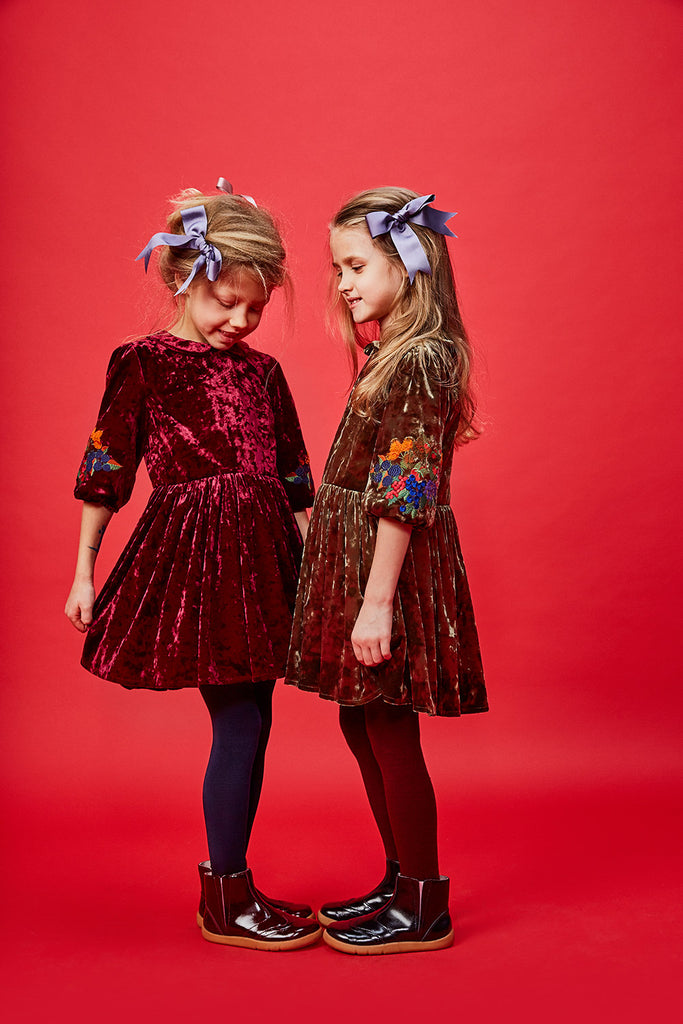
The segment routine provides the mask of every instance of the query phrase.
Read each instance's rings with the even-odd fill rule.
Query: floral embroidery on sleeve
[[[96,471],[101,470],[108,472],[121,469],[121,464],[108,455],[109,447],[102,443],[103,430],[92,430],[78,474],[78,484],[84,484]]]
[[[314,487],[310,467],[310,460],[307,453],[293,473],[285,476],[285,480],[289,483],[294,484],[304,484],[310,488]]]
[[[435,503],[437,494],[442,458],[440,447],[428,440],[405,437],[402,441],[392,439],[388,452],[376,457],[370,468],[370,478],[378,492],[384,492],[381,496],[389,506],[398,504],[401,513],[415,519],[427,508]]]

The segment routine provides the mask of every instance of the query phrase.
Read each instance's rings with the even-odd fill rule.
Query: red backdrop
[[[493,712],[467,720],[425,722],[425,743],[440,797],[445,868],[482,883],[472,902],[475,923],[493,883],[498,908],[506,890],[493,851],[506,835],[505,879],[517,885],[508,865],[532,859],[538,884],[546,822],[566,877],[596,848],[607,878],[626,839],[619,828],[636,813],[651,836],[661,829],[671,850],[672,779],[680,769],[680,512],[680,196],[681,4],[674,0],[463,2],[452,5],[386,0],[240,6],[163,0],[92,7],[8,0],[0,11],[4,39],[5,121],[2,391],[5,417],[2,724],[10,857],[62,858],[52,880],[62,893],[79,879],[63,866],[108,856],[99,829],[117,835],[109,888],[120,889],[156,842],[190,891],[192,861],[204,852],[198,794],[209,729],[196,693],[130,694],[86,674],[78,665],[80,640],[61,614],[72,571],[79,519],[72,481],[96,412],[109,353],[121,340],[150,324],[159,291],[132,258],[163,222],[166,198],[186,186],[210,188],[220,174],[278,214],[286,235],[297,293],[296,326],[287,328],[277,301],[252,341],[280,357],[296,398],[318,480],[349,381],[344,354],[326,337],[322,315],[328,219],[343,199],[363,187],[398,183],[436,194],[438,207],[459,210],[452,249],[466,317],[476,349],[485,433],[456,459],[453,496],[478,616]],[[333,707],[290,689],[281,692],[254,857],[285,880],[298,873],[325,897],[330,885],[380,858],[354,769],[337,733]],[[516,979],[524,965],[550,1001],[560,980],[543,975],[548,930],[513,940],[537,960],[511,961],[502,918],[499,950],[476,949],[468,969],[477,982],[462,1007],[478,1013],[482,962]],[[135,498],[110,528],[99,568],[100,584],[143,506],[149,484],[141,478]],[[640,1004],[629,988],[628,911],[606,961],[624,969],[624,1014]],[[621,881],[651,877],[663,847],[642,847],[629,832],[630,867]],[[642,898],[639,922],[650,922],[646,942],[666,948],[669,929]],[[599,951],[571,971],[604,993],[605,966]],[[21,950],[21,963],[57,955],[38,948],[46,932],[36,923]],[[145,981],[131,968],[118,992],[144,1000]],[[519,808],[528,842],[516,848],[513,806]],[[110,982],[104,967],[92,976],[92,997]],[[325,956],[329,970],[351,972],[355,964]],[[538,903],[538,887],[531,884],[526,905]]]

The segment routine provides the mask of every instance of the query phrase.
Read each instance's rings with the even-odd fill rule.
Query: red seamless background
[[[5,107],[3,325],[3,741],[7,977],[3,985],[11,1019],[91,1020],[198,1019],[216,1011],[338,1020],[384,1014],[399,1022],[447,1008],[462,1020],[670,1020],[676,995],[680,836],[680,474],[681,4],[675,0],[462,1],[452,5],[391,0],[243,5],[146,0],[94,7],[43,0],[7,0],[0,9]],[[323,947],[283,958],[206,946],[193,929],[194,863],[205,854],[199,790],[209,738],[208,720],[196,693],[127,693],[79,668],[79,639],[61,614],[73,569],[78,521],[72,481],[97,409],[109,352],[121,340],[154,324],[160,292],[132,258],[164,221],[167,197],[187,186],[211,188],[219,174],[274,211],[286,235],[298,300],[293,326],[276,299],[253,341],[280,358],[295,396],[318,480],[350,380],[344,354],[327,336],[323,318],[327,220],[345,198],[362,187],[404,183],[458,213],[451,250],[477,360],[485,434],[456,458],[453,496],[476,606],[492,707],[488,716],[424,722],[424,742],[439,797],[443,867],[452,877],[457,946],[433,957],[347,958]],[[382,857],[354,765],[338,733],[334,706],[280,687],[265,790],[250,857],[265,888],[321,901],[375,881]],[[150,488],[142,472],[133,501],[112,523],[98,570],[100,584],[130,532]]]

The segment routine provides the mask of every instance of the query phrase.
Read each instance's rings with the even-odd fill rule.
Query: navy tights
[[[262,788],[266,750],[272,721],[272,697],[274,682],[201,686],[200,691],[211,716],[213,740],[203,785],[203,803],[211,867],[214,874],[230,874],[245,870],[247,848]]]

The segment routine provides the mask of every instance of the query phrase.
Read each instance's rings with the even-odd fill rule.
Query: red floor
[[[198,807],[185,795],[173,810],[153,799],[132,807],[113,795],[77,806],[25,806],[7,812],[12,849],[3,875],[7,926],[2,1000],[11,1021],[96,1022],[247,1020],[421,1021],[440,1011],[462,1022],[666,1022],[680,1019],[681,792],[670,785],[646,783],[511,793],[501,784],[463,799],[440,793],[441,838],[444,866],[452,875],[452,909],[457,920],[455,946],[439,953],[367,958],[345,957],[322,945],[296,953],[270,954],[213,946],[203,941],[194,922],[197,888],[195,863],[204,850]],[[318,792],[307,805],[266,794],[250,860],[260,885],[272,894],[318,901],[360,890],[380,872],[380,855],[366,812],[357,805],[355,788],[350,801],[334,807],[335,826],[332,832],[329,802]],[[266,846],[269,835],[280,839],[282,850]]]

